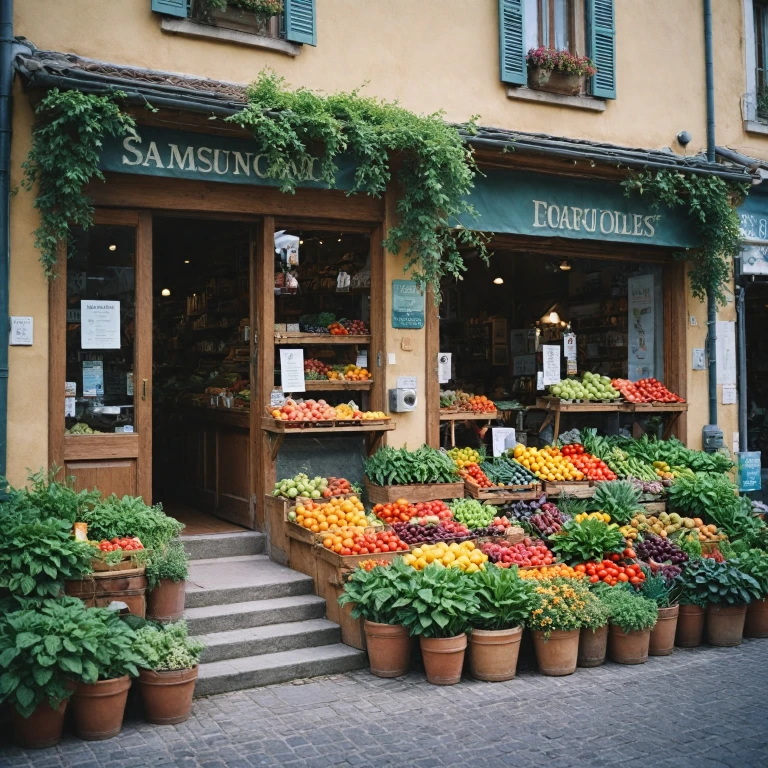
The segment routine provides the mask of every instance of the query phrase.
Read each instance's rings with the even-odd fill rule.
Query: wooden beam
[[[48,466],[63,467],[65,458],[64,443],[65,432],[64,399],[64,384],[66,376],[66,333],[67,247],[65,242],[60,242],[57,249],[57,264],[55,268],[56,276],[49,281],[48,351],[49,359],[48,386]]]
[[[385,255],[383,245],[384,232],[382,227],[378,227],[371,233],[370,248],[371,266],[370,317],[371,343],[369,347],[369,368],[373,376],[373,386],[370,397],[370,409],[376,411],[387,411],[387,396],[386,369],[387,361],[386,324],[385,277]]]
[[[425,349],[426,359],[425,371],[426,381],[425,391],[426,405],[426,443],[434,448],[439,448],[440,436],[440,426],[438,365],[439,343],[439,307],[434,300],[434,292],[431,287],[427,290],[425,327],[426,337]]]
[[[139,213],[126,211],[119,213],[132,214],[138,217],[138,225],[136,232],[135,295],[134,402],[135,426],[139,439],[139,455],[137,465],[137,483],[138,493],[149,504],[152,499],[152,467],[153,463],[152,442],[153,354],[153,290],[152,215],[148,212]]]
[[[684,262],[676,261],[666,265],[663,275],[663,313],[664,331],[663,335],[664,355],[664,382],[669,389],[687,400],[688,361],[687,350],[687,299],[686,270]],[[672,431],[682,442],[687,443],[688,414],[684,412],[673,424]]]

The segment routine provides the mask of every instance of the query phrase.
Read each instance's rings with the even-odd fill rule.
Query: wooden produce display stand
[[[550,481],[546,480],[543,485],[547,497],[553,499],[560,495],[561,492],[576,498],[592,498],[596,490],[596,487],[593,481]]]
[[[438,483],[411,485],[399,485],[381,486],[371,483],[367,477],[364,480],[364,486],[371,504],[385,504],[403,498],[413,503],[443,499],[463,498],[465,486],[463,481],[452,483]]]
[[[495,486],[490,488],[483,488],[473,480],[469,478],[464,478],[464,488],[467,496],[478,500],[482,500],[492,504],[536,499],[540,497],[543,491],[540,483],[533,483],[526,485]]]
[[[498,411],[486,412],[462,411],[440,411],[440,421],[450,423],[450,429],[451,447],[455,447],[455,425],[457,421],[477,420],[490,422],[498,417]]]
[[[565,401],[557,397],[547,396],[538,398],[535,405],[530,408],[548,412],[539,430],[541,433],[554,419],[554,429],[553,442],[557,442],[560,432],[560,421],[561,413],[607,413],[657,414],[666,418],[666,422],[663,435],[664,439],[668,438],[681,413],[688,411],[688,403],[630,403],[625,401],[595,402],[587,402]]]

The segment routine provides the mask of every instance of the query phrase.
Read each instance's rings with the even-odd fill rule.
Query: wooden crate
[[[544,481],[544,491],[548,497],[557,497],[562,491],[568,495],[577,498],[589,498],[593,497],[596,489],[591,481]]]
[[[665,512],[667,508],[666,501],[655,501],[651,502],[641,502],[640,505],[643,514],[650,516],[656,516],[662,512]]]
[[[318,567],[319,559],[316,555],[316,547],[314,542],[310,543],[291,538],[289,542],[288,564],[290,568],[311,577],[314,584],[314,593],[322,596],[320,590],[320,582],[318,574]]]
[[[120,561],[111,565],[107,563],[99,557],[92,558],[91,563],[91,567],[94,572],[104,573],[109,572],[114,572],[132,570],[136,567],[133,562],[131,552],[123,552]]]
[[[470,478],[465,478],[464,483],[464,488],[467,496],[479,500],[487,500],[499,503],[511,501],[530,500],[538,498],[542,493],[541,485],[538,483],[533,483],[526,485],[497,486],[490,488],[482,488]]]
[[[286,499],[275,497],[270,494],[264,497],[264,509],[265,531],[267,538],[267,553],[272,560],[282,565],[289,565],[290,542],[287,533],[285,521],[290,502]]]
[[[338,603],[338,598],[343,592],[343,584],[344,570],[334,565],[321,557],[317,557],[318,588],[316,593],[326,600],[326,617],[340,626],[341,639],[342,643],[361,650],[365,650],[366,646],[362,619],[353,619],[351,615],[352,605],[348,604],[342,607]]]
[[[393,502],[400,498],[404,498],[411,502],[429,501],[443,499],[464,498],[464,482],[423,484],[415,485],[403,485],[381,486],[371,483],[366,476],[364,483],[368,498],[372,504]]]
[[[368,560],[383,560],[392,561],[399,556],[407,553],[405,551],[401,551],[381,553],[373,553],[343,556],[324,547],[320,543],[315,546],[317,557],[330,563],[335,567],[339,569],[354,569],[361,562]]]

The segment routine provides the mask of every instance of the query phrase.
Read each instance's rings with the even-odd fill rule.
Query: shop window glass
[[[757,113],[758,117],[764,119],[768,118],[768,2],[762,0],[754,2],[754,16],[755,32],[754,36],[755,46]]]
[[[134,227],[100,226],[85,231],[79,230],[74,233],[67,268],[65,421],[67,434],[129,433],[134,431],[134,391],[138,383],[134,382],[135,336],[135,267],[136,233]]]

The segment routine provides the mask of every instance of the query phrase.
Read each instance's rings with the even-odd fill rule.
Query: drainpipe
[[[723,433],[717,425],[717,376],[716,353],[716,333],[717,311],[716,299],[712,291],[707,292],[707,327],[708,331],[707,342],[708,354],[709,424],[704,427],[702,436],[704,449],[714,451],[723,445]],[[707,159],[714,163],[716,159],[714,83],[713,33],[712,26],[712,0],[703,0],[704,8],[705,56],[706,84],[707,140]]]
[[[737,285],[737,300],[736,304],[737,314],[738,345],[737,347],[739,372],[738,376],[739,428],[739,448],[741,452],[747,452],[747,376],[746,343],[745,302],[746,284]]]
[[[12,59],[13,37],[13,0],[0,0],[0,477],[6,476],[7,458],[8,361],[10,321],[9,314],[10,240],[10,167],[11,115],[11,101],[13,78]]]

